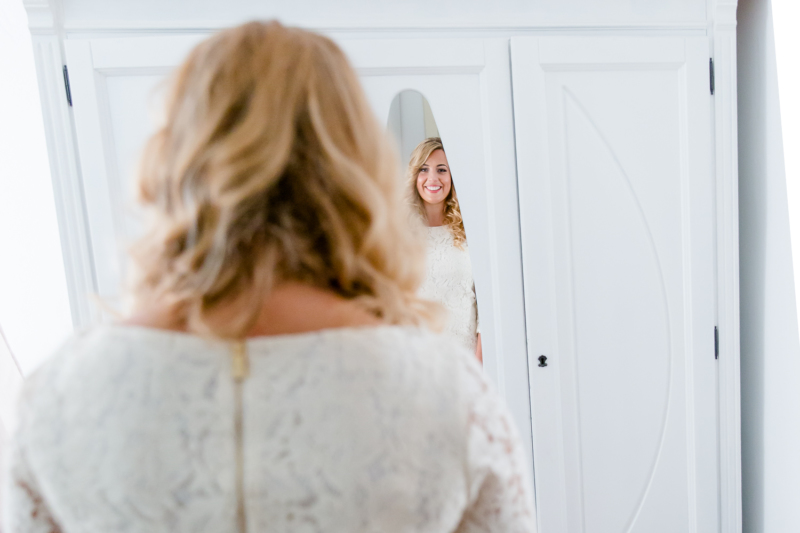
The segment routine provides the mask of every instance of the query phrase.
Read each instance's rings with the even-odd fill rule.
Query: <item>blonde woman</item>
[[[482,361],[482,349],[478,323],[477,305],[470,260],[463,221],[447,158],[440,137],[426,139],[412,151],[408,171],[408,190],[413,208],[425,226],[427,246],[427,274],[420,290],[420,296],[438,302],[444,306],[448,313],[446,331],[471,351]]]
[[[134,249],[133,313],[124,323],[101,326],[76,336],[25,384],[9,479],[6,516],[9,532],[50,531],[244,532],[281,531],[528,532],[535,528],[531,492],[518,439],[507,411],[487,383],[473,357],[444,338],[417,326],[432,319],[429,305],[417,297],[423,254],[409,234],[392,152],[342,51],[326,37],[273,23],[252,23],[222,32],[197,46],[175,75],[165,121],[147,146],[139,182],[142,202],[149,213],[150,229]]]

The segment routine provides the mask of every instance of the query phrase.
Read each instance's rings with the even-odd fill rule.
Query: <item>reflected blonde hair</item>
[[[411,155],[408,167],[407,176],[408,195],[415,212],[419,214],[423,221],[427,220],[427,216],[423,201],[417,188],[417,179],[422,167],[433,152],[440,150],[444,151],[443,145],[439,137],[434,137],[423,140],[414,150]],[[445,201],[444,225],[448,228],[454,239],[454,245],[462,250],[466,241],[466,235],[455,186],[451,173],[451,189]]]
[[[149,140],[143,158],[138,183],[140,200],[149,216],[148,230],[132,249],[135,269],[132,288],[134,309],[166,308],[177,314],[189,330],[224,337],[242,337],[254,323],[266,297],[276,282],[293,280],[327,289],[354,301],[391,324],[416,324],[431,318],[434,307],[415,296],[424,270],[424,251],[409,232],[393,147],[372,113],[354,71],[339,48],[329,38],[274,22],[254,22],[219,33],[196,46],[175,74],[167,100],[165,123]]]

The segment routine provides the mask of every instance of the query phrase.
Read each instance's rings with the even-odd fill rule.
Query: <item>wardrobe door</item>
[[[706,38],[612,38],[553,37],[512,39],[511,47],[525,297],[531,391],[535,477],[540,533],[685,532],[718,530],[718,465],[715,346],[714,198],[711,95],[709,88],[709,45]]]
[[[84,204],[86,208],[86,223],[92,255],[83,259],[93,273],[96,294],[113,310],[120,304],[121,287],[126,275],[127,248],[140,231],[140,221],[136,215],[134,199],[135,174],[144,143],[153,131],[161,109],[166,77],[204,36],[118,38],[72,39],[64,41],[70,84]],[[78,298],[89,298],[93,296],[80,294]]]

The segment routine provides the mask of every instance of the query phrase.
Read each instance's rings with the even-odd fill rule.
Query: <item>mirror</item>
[[[426,238],[427,254],[427,276],[419,292],[422,297],[439,303],[448,311],[444,330],[482,361],[482,351],[478,318],[477,302],[465,229],[456,191],[457,179],[451,174],[445,146],[441,139],[430,104],[419,91],[405,89],[395,96],[390,107],[387,127],[397,143],[403,169],[406,190],[412,199],[412,211],[418,218],[423,228],[421,238]]]
[[[404,90],[395,96],[391,104],[388,119],[388,128],[398,143],[400,159],[405,165],[409,160],[412,152],[420,142],[427,138],[440,137],[438,129],[430,106],[427,100],[420,92],[413,90]]]

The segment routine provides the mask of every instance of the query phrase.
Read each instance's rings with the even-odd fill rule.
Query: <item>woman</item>
[[[197,46],[177,73],[167,105],[166,122],[148,144],[139,181],[141,198],[150,215],[150,228],[134,250],[133,314],[125,323],[103,326],[76,336],[26,382],[9,476],[7,531],[146,531],[150,532],[257,531],[532,531],[534,522],[531,494],[517,437],[507,412],[468,353],[418,326],[433,319],[429,305],[417,298],[422,252],[409,236],[391,150],[343,53],[327,38],[274,23],[252,23],[220,33]]]
[[[476,298],[464,226],[455,189],[444,149],[440,137],[424,139],[412,152],[408,170],[408,187],[414,209],[426,227],[427,241],[427,276],[420,290],[421,297],[441,303],[448,312],[447,332],[454,336],[463,345],[472,351],[482,362],[482,350],[478,322]]]

